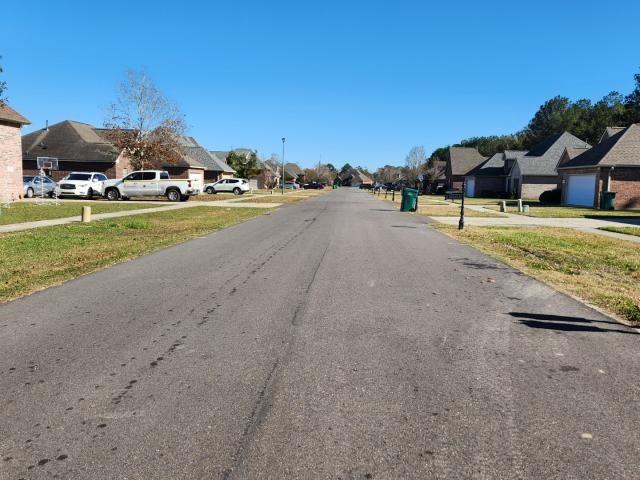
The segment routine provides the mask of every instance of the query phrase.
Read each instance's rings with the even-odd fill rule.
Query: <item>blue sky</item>
[[[522,128],[543,101],[558,94],[574,98],[599,98],[613,89],[628,93],[640,66],[639,4],[638,0],[611,0],[605,3],[588,0],[472,1],[244,1],[43,1],[22,1],[3,4],[0,49],[11,105],[34,122],[26,131],[69,118],[101,126],[105,110],[127,68],[145,68],[162,90],[184,110],[191,134],[208,148],[252,147],[262,155],[281,151],[280,137],[287,136],[286,159],[307,167],[321,159],[339,166],[346,162],[374,169],[385,164],[401,164],[410,147],[421,144],[429,151],[470,136],[509,133]]]

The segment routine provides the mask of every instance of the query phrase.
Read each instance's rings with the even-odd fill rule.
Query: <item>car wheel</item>
[[[179,191],[175,189],[171,189],[166,192],[166,196],[169,201],[174,202],[180,201],[181,197],[181,195]]]
[[[105,193],[106,198],[110,201],[114,201],[119,199],[120,195],[118,190],[114,188],[109,188]]]
[[[87,199],[91,200],[93,197],[94,193],[92,189],[90,188],[87,193]]]
[[[236,195],[240,195],[241,191],[240,188],[236,187],[233,190],[233,194]]]
[[[34,196],[34,190],[32,188],[28,188],[26,194],[26,198],[33,198]]]
[[[205,191],[208,194],[214,194],[216,193],[214,188],[212,187],[207,187]]]

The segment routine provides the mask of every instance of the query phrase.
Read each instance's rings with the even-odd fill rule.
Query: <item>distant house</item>
[[[22,177],[23,173],[21,157],[21,127],[30,124],[29,120],[21,115],[4,102],[0,102],[0,198],[1,202],[18,200],[22,195],[23,191],[23,184]]]
[[[214,151],[210,150],[209,153],[212,158],[213,162],[205,171],[205,178],[207,183],[214,182],[220,179],[225,178],[233,177],[236,171],[228,165],[226,160],[230,152],[228,151]]]
[[[510,191],[508,177],[517,160],[528,153],[525,151],[521,151],[509,150],[501,153],[497,153],[471,171],[466,177],[466,186],[467,196],[472,197],[505,197]]]
[[[252,188],[257,189],[266,189],[274,187],[279,180],[279,173],[274,171],[264,160],[258,159],[258,167],[259,173],[253,177],[248,180]]]
[[[558,175],[557,168],[566,149],[571,148],[581,148],[590,146],[584,141],[567,132],[550,136],[540,143],[529,150],[526,155],[518,157],[507,175],[507,193],[516,198],[537,199],[544,191],[555,189],[558,181]]]
[[[601,138],[600,143],[589,149],[577,150],[566,149],[558,169],[559,175],[559,184],[562,190],[562,201],[564,205],[591,207],[600,207],[600,192],[607,191],[616,192],[616,208],[640,208],[640,124],[633,124],[627,128],[608,128]]]
[[[85,123],[70,120],[66,120],[22,136],[22,164],[25,174],[35,174],[39,172],[36,161],[38,157],[53,157],[58,158],[59,170],[45,172],[57,181],[73,171],[90,172],[100,172],[111,178],[120,178],[131,171],[131,166],[126,156],[113,145],[106,137],[108,130],[94,127]]]
[[[427,193],[434,193],[440,189],[444,188],[446,184],[446,174],[447,162],[439,160],[430,160],[427,165],[427,170],[423,176],[422,187],[423,191]]]
[[[373,180],[361,171],[355,169],[343,173],[338,175],[339,183],[340,185],[350,187],[371,187],[373,184]]]
[[[166,163],[162,165],[162,168],[168,171],[169,175],[174,178],[187,178],[195,181],[202,192],[205,181],[206,163],[210,157],[209,152],[197,142],[193,137],[187,136],[182,136],[178,139],[181,149],[181,159],[174,163]]]
[[[446,179],[446,188],[451,189],[462,189],[463,182],[466,176],[470,174],[473,170],[488,159],[482,156],[476,148],[460,147],[449,147],[448,156],[446,163],[445,173]]]
[[[284,174],[286,182],[290,182],[303,183],[305,180],[305,173],[297,164],[293,163],[286,163],[284,166]]]

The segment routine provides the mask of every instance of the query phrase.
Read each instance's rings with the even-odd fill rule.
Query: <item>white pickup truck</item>
[[[127,199],[133,197],[156,196],[166,196],[167,200],[175,202],[188,200],[191,195],[198,195],[200,191],[195,181],[188,179],[170,179],[168,172],[157,170],[146,170],[142,171],[135,171],[121,179],[109,180],[103,182],[103,194],[109,200]]]

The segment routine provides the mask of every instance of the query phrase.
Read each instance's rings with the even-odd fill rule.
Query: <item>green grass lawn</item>
[[[271,209],[231,208],[219,208],[204,206],[103,220],[87,224],[80,223],[40,228],[13,233],[0,234],[0,302],[4,302],[65,281],[188,239],[235,224],[265,213]],[[44,259],[37,262],[32,259]]]
[[[630,235],[635,236],[640,236],[640,227],[630,226],[628,227],[601,227],[598,229],[602,230],[618,233]]]
[[[555,228],[483,227],[468,227],[462,232],[451,226],[438,225],[437,228],[462,241],[468,243],[514,267],[543,281],[562,291],[578,296],[591,303],[640,325],[640,244],[569,229]]]
[[[193,200],[198,201],[221,201],[238,199],[247,197],[252,196],[247,193],[243,195],[235,195],[232,193],[226,193],[208,194],[204,193],[199,195],[191,196],[189,201]]]
[[[92,214],[115,212],[142,209],[156,207],[161,205],[154,205],[137,203],[85,202],[63,202],[58,205],[53,204],[41,205],[31,202],[15,202],[10,204],[10,208],[1,208],[0,213],[0,225],[12,224],[77,216],[79,218],[83,206],[91,206],[92,210]]]

